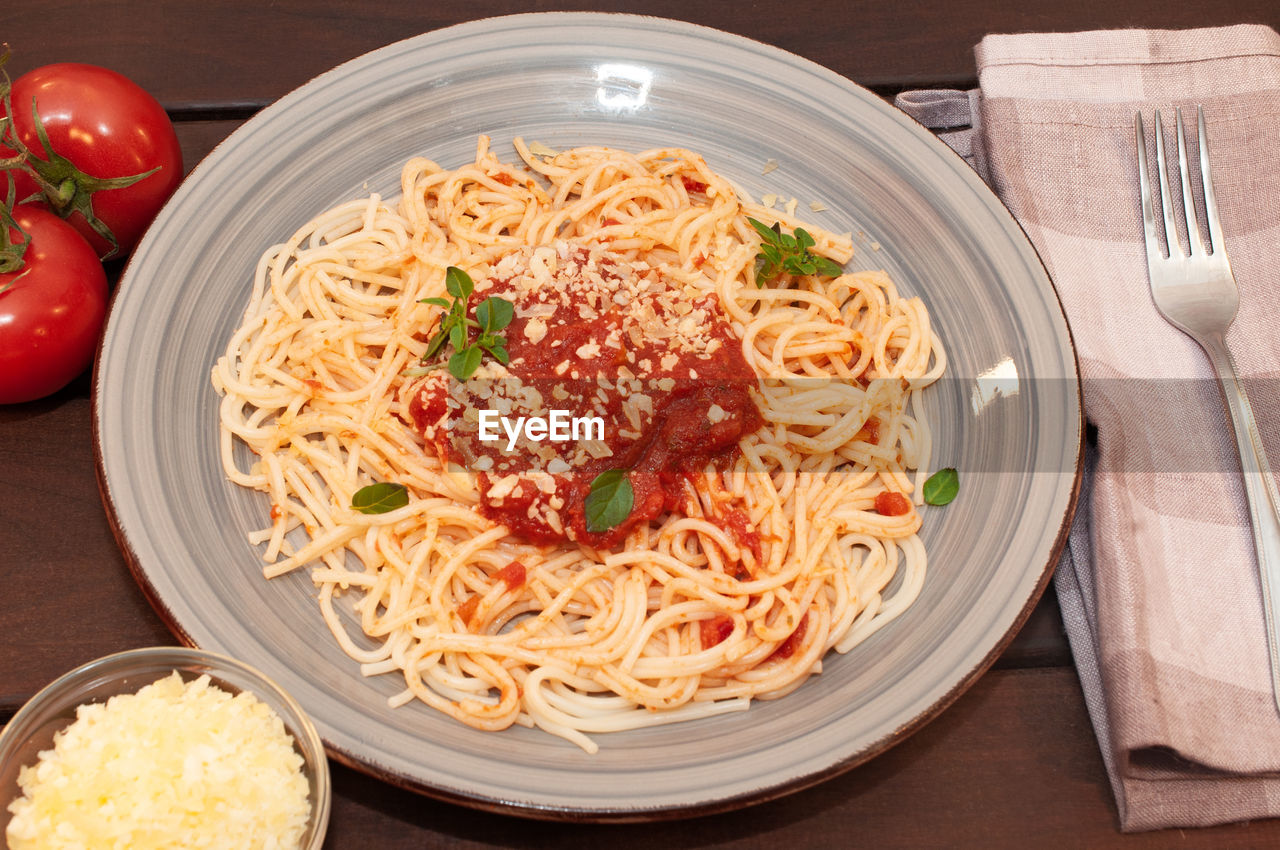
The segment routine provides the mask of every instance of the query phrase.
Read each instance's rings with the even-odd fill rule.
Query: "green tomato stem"
[[[77,182],[74,178],[68,177],[60,182],[53,191],[47,195],[50,203],[55,209],[60,211],[66,209],[74,198],[78,189]]]

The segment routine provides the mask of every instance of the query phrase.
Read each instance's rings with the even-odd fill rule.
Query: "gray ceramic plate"
[[[310,713],[333,756],[396,783],[460,802],[541,817],[635,819],[726,809],[804,787],[884,751],[943,709],[983,672],[1034,606],[1055,563],[1074,500],[1083,430],[1073,348],[1052,286],[1017,224],[965,164],[901,114],[834,73],[781,51],[716,31],[658,19],[587,14],[542,14],[486,20],[430,33],[376,51],[326,73],[262,112],[221,144],[182,185],[131,259],[113,304],[96,373],[95,430],[105,497],[125,555],[152,602],[185,641],[243,659],[283,685]],[[757,197],[767,192],[826,204],[813,222],[862,235],[856,265],[887,268],[906,291],[923,296],[951,356],[951,375],[931,393],[939,464],[960,467],[963,487],[954,504],[925,514],[931,571],[922,597],[908,613],[786,698],[713,720],[604,736],[595,756],[537,730],[479,733],[421,706],[386,708],[394,681],[363,678],[325,631],[305,573],[266,583],[244,534],[264,521],[266,498],[224,482],[216,448],[217,399],[207,375],[243,310],[256,258],[323,208],[370,191],[395,194],[402,161],[420,153],[450,167],[469,162],[481,132],[506,153],[515,134],[556,147],[590,144],[691,147]]]

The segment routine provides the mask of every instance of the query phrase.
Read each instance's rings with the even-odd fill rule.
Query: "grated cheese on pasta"
[[[186,683],[177,672],[136,692],[112,697],[106,703],[79,706],[76,720],[55,736],[53,749],[41,752],[35,764],[21,768],[18,782],[24,794],[9,805],[12,818],[5,834],[12,850],[72,848],[255,848],[287,850],[298,847],[309,817],[308,784],[302,772],[303,761],[278,715],[248,691],[232,695],[211,684],[207,675]]]

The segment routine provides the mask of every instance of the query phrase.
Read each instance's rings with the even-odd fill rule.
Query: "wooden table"
[[[736,813],[644,826],[569,826],[481,813],[396,789],[336,765],[334,807],[327,848],[494,847],[558,845],[787,847],[983,845],[1252,847],[1280,843],[1280,820],[1188,831],[1123,836],[1051,591],[995,667],[938,719],[888,753],[816,788]],[[409,36],[475,18],[516,12],[594,8],[586,4],[389,0],[366,4],[329,0],[211,0],[207,2],[72,0],[5,0],[0,15],[0,37],[12,46],[11,76],[53,61],[80,61],[107,66],[132,77],[161,101],[176,121],[188,169],[255,111],[341,61]],[[0,718],[4,722],[42,685],[75,666],[116,650],[176,642],[137,589],[116,545],[99,500],[91,445],[89,383],[84,376],[53,398],[0,409]],[[1280,29],[1280,6],[1273,0],[1222,0],[1209,6],[1154,0],[1079,0],[1069,3],[1017,0],[910,0],[881,4],[846,4],[837,0],[790,4],[713,0],[614,0],[593,7],[683,19],[764,41],[821,63],[888,98],[903,88],[975,86],[973,46],[986,32],[1059,31],[1130,26],[1186,27],[1256,21]]]

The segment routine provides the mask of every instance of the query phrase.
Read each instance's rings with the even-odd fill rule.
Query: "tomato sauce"
[[[509,590],[514,590],[518,589],[524,585],[526,580],[526,568],[520,561],[516,560],[511,562],[505,567],[496,573],[495,578],[506,584]]]
[[[473,594],[458,606],[457,611],[459,616],[465,624],[469,624],[474,615],[481,597],[477,594]]]
[[[686,191],[690,193],[700,193],[705,194],[708,188],[706,183],[697,180],[686,175],[681,176],[682,183]]]
[[[705,650],[715,646],[722,642],[732,634],[733,628],[732,618],[724,614],[718,614],[709,619],[702,620],[700,624],[700,630],[701,648]]]
[[[741,439],[764,424],[750,392],[757,379],[714,296],[693,297],[646,264],[625,262],[601,248],[565,247],[519,251],[498,264],[490,278],[477,283],[470,308],[493,295],[513,302],[515,316],[503,333],[511,360],[504,369],[489,360],[465,385],[436,374],[411,390],[407,418],[447,461],[478,471],[483,515],[507,526],[513,533],[533,542],[577,541],[604,548],[620,543],[632,527],[684,506],[686,481],[710,464],[728,462]],[[509,433],[502,429],[498,440],[485,440],[471,410],[506,409],[508,425],[518,416],[546,416],[551,408],[570,411],[574,418],[599,420],[602,429],[583,428],[578,439],[559,441],[521,436],[509,450]],[[625,519],[602,531],[588,531],[585,504],[594,478],[610,469],[627,470],[634,502]],[[737,540],[759,554],[761,544],[744,515],[729,513],[728,526]]]
[[[911,511],[910,501],[900,493],[889,491],[879,493],[876,497],[874,505],[877,512],[885,516],[899,516],[907,514]]]
[[[874,445],[878,445],[880,437],[880,422],[875,416],[869,417],[854,437],[855,441],[862,441]]]
[[[770,658],[788,659],[794,655],[801,645],[807,630],[808,613],[806,612],[801,618],[793,632],[775,649]]]

